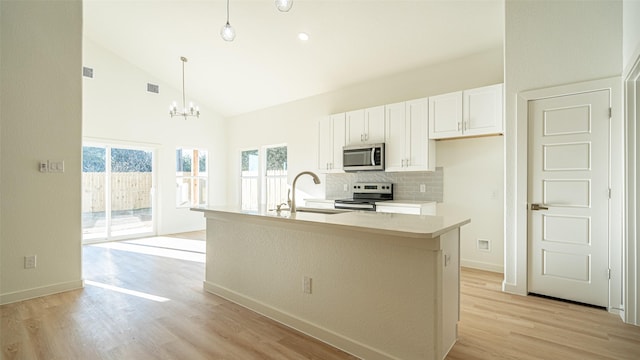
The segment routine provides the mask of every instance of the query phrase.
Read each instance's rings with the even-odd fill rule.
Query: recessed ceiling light
[[[302,32],[298,34],[298,39],[302,41],[308,41],[309,39],[309,35],[306,33]]]

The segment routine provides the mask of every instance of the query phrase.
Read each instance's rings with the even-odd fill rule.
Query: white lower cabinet
[[[376,203],[376,212],[393,213],[405,214],[424,215],[436,215],[436,202],[405,201],[400,200],[398,201],[389,201]]]
[[[387,172],[418,171],[433,171],[435,167],[435,141],[429,139],[428,132],[428,98],[414,100],[385,106],[385,168]]]

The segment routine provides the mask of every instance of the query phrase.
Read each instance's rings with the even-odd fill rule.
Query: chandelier
[[[175,116],[181,116],[185,118],[192,116],[199,118],[200,112],[198,106],[194,106],[193,102],[189,102],[189,108],[186,107],[185,88],[184,71],[185,63],[189,60],[185,57],[179,57],[182,62],[182,110],[178,112],[177,104],[175,101],[170,105],[170,109],[169,113],[172,118]]]
[[[230,42],[235,39],[235,29],[230,25],[229,18],[229,0],[227,0],[227,4],[226,8],[227,12],[226,23],[221,29],[220,34],[222,38],[226,41]],[[277,9],[282,12],[287,12],[291,9],[293,4],[293,0],[275,0],[275,4]]]

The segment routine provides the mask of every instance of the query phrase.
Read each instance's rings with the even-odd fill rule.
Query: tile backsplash
[[[393,183],[394,189],[394,199],[399,200],[418,200],[443,202],[443,171],[442,167],[438,167],[434,172],[404,172],[390,173],[379,171],[349,173],[333,174],[326,174],[326,199],[348,198],[352,196],[352,188],[354,183],[361,182],[386,182]],[[420,192],[420,185],[425,184],[425,192]],[[343,191],[345,183],[347,186],[347,191]]]

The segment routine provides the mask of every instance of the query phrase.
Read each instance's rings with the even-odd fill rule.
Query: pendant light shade
[[[221,29],[220,33],[222,38],[226,41],[230,42],[234,40],[235,38],[235,31],[229,22],[229,0],[227,0],[227,19],[226,23]]]
[[[221,29],[220,33],[222,38],[226,41],[232,42],[235,38],[235,31],[228,21]]]
[[[275,0],[275,3],[278,10],[282,12],[287,12],[291,9],[293,4],[293,0]]]

